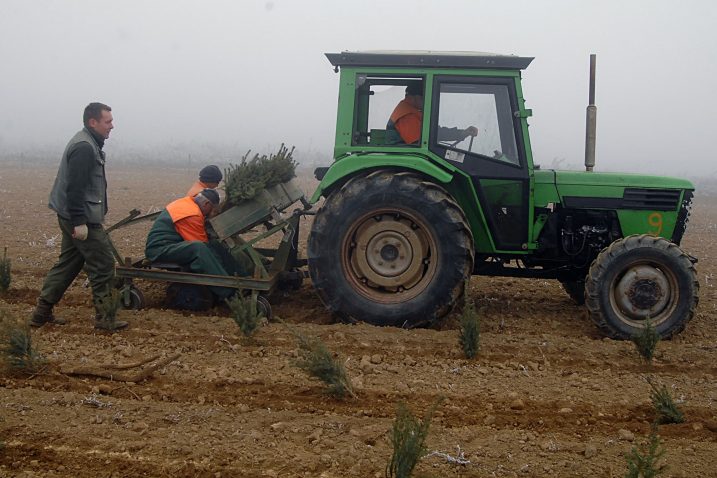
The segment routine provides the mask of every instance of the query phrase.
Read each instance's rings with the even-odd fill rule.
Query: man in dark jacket
[[[114,259],[108,237],[102,226],[107,210],[107,184],[105,174],[105,153],[101,150],[114,125],[110,107],[101,103],[90,103],[84,110],[83,118],[84,128],[74,135],[65,148],[54,185],[50,194],[49,207],[57,213],[62,239],[59,259],[46,276],[37,305],[30,322],[31,326],[39,327],[45,324],[64,324],[65,320],[54,316],[53,308],[79,273],[84,268],[90,280],[96,312],[95,329],[114,331],[127,327],[127,322],[106,319],[101,306],[110,298],[114,274]]]

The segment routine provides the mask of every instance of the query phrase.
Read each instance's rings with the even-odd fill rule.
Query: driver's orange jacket
[[[407,144],[412,144],[418,142],[421,136],[422,118],[422,111],[417,108],[404,99],[398,103],[390,117],[389,124],[392,123],[402,139]]]
[[[201,210],[192,197],[187,196],[169,203],[166,208],[173,222],[177,233],[186,241],[195,241],[208,242],[208,238],[205,228],[205,219]]]

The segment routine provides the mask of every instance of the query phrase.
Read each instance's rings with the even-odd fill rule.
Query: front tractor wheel
[[[592,320],[610,337],[620,339],[629,339],[641,331],[649,319],[662,338],[669,338],[683,330],[694,314],[698,301],[699,284],[693,262],[677,245],[663,238],[646,235],[634,235],[616,241],[602,251],[591,265],[586,284],[586,304]]]
[[[462,211],[445,190],[410,173],[378,171],[365,176],[356,177],[329,196],[315,218],[308,243],[309,269],[313,283],[324,303],[334,312],[346,320],[357,320],[379,325],[411,327],[429,324],[448,313],[462,295],[464,282],[471,274],[474,253],[472,236]]]

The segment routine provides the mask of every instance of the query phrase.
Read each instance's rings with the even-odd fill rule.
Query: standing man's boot
[[[95,316],[95,324],[94,328],[98,330],[106,331],[111,332],[115,332],[127,328],[129,324],[125,321],[117,320],[114,318],[108,318],[103,316],[103,314],[97,313]]]
[[[57,325],[62,325],[66,324],[66,320],[54,316],[53,311],[53,305],[41,298],[39,298],[38,303],[32,315],[29,325],[33,327],[40,327],[46,324]]]

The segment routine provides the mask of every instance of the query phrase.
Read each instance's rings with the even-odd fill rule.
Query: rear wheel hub
[[[434,246],[424,224],[416,218],[397,211],[387,211],[369,216],[356,222],[357,225],[349,235],[350,241],[347,245],[347,254],[342,257],[349,260],[348,268],[351,272],[350,276],[364,293],[376,300],[383,301],[402,300],[396,297],[392,298],[385,295],[408,291],[409,295],[420,292],[421,281],[434,269],[431,265],[431,252]]]

